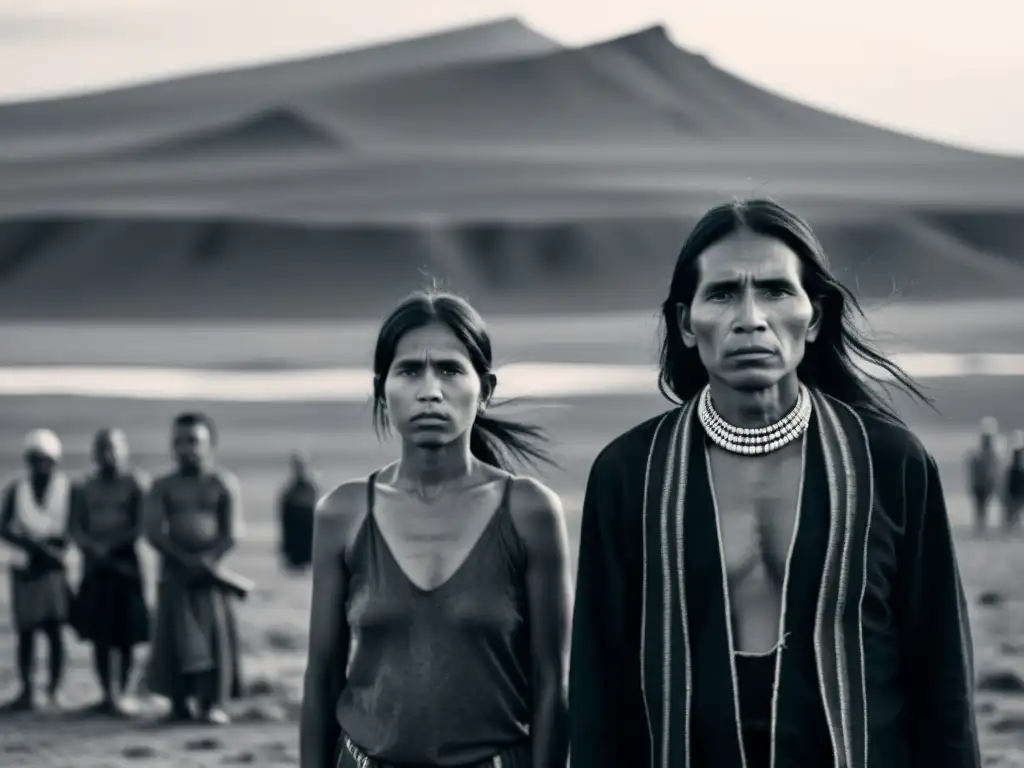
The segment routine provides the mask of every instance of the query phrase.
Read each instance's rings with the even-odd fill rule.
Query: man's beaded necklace
[[[764,427],[754,428],[744,428],[736,427],[726,422],[715,409],[711,401],[710,386],[705,386],[700,396],[698,404],[698,418],[709,438],[718,446],[729,452],[746,455],[761,455],[773,452],[801,437],[808,428],[812,411],[812,400],[806,388],[801,384],[797,400],[792,410],[778,422]]]

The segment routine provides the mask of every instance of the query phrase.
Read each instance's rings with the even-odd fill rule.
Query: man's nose
[[[753,293],[748,291],[744,295],[737,308],[737,312],[734,321],[734,330],[739,333],[753,333],[766,330],[768,325],[762,308]]]

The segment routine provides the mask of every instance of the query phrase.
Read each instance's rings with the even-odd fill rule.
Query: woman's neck
[[[406,443],[403,447],[401,456],[396,469],[396,482],[420,490],[434,489],[456,483],[466,478],[473,472],[475,461],[469,449],[468,441],[455,441],[443,446],[429,448]]]

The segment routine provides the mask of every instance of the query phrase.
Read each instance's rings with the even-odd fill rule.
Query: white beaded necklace
[[[797,402],[792,410],[778,422],[764,427],[754,428],[740,428],[727,423],[716,411],[711,401],[710,386],[705,386],[698,401],[698,418],[709,438],[718,446],[729,452],[746,455],[760,455],[769,453],[779,449],[802,436],[809,424],[812,411],[812,399],[804,386],[800,385]]]

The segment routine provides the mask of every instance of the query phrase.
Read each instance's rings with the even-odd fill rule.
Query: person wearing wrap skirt
[[[202,414],[184,414],[176,419],[174,442],[180,468],[157,479],[147,495],[144,513],[144,530],[148,541],[162,554],[154,632],[147,679],[150,692],[167,697],[172,703],[171,720],[193,719],[187,700],[195,698],[200,718],[211,724],[225,724],[229,719],[223,704],[241,695],[239,638],[230,597],[211,575],[217,561],[232,548],[242,533],[241,493],[237,479],[225,470],[212,466],[212,423]]]
[[[40,632],[48,638],[50,675],[48,694],[51,703],[56,704],[64,668],[64,646],[62,628],[67,621],[72,597],[63,558],[67,543],[66,530],[70,504],[70,480],[56,468],[63,452],[59,438],[49,430],[34,430],[26,437],[24,454],[28,470],[27,475],[12,482],[4,491],[0,508],[0,538],[12,545],[10,574],[12,623],[17,636],[17,663],[22,690],[15,699],[3,705],[2,709],[24,710],[34,708],[35,701],[32,682],[35,663],[35,638]]]
[[[134,646],[148,642],[150,633],[150,617],[144,594],[143,575],[136,548],[141,531],[141,521],[146,482],[142,476],[126,469],[128,449],[127,439],[122,430],[100,430],[95,438],[93,452],[98,471],[76,486],[72,498],[71,535],[84,554],[84,573],[71,613],[71,625],[81,639],[93,644],[95,667],[104,696],[95,709],[105,713],[120,714],[120,696],[128,685],[132,670]]]

